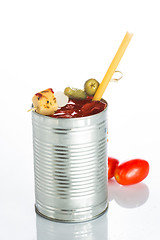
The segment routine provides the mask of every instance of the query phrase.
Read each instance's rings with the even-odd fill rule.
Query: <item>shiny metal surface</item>
[[[96,217],[106,210],[107,206],[107,148],[106,146],[107,136],[106,115],[107,109],[102,112],[91,116],[81,118],[63,119],[59,119],[41,115],[34,112],[32,113],[33,133],[34,160],[35,182],[35,190],[36,206],[37,212],[48,218],[60,221],[76,222],[85,221]]]
[[[108,219],[107,212],[100,217],[92,221],[85,222],[79,223],[62,223],[51,221],[48,220],[43,218],[38,215],[37,214],[36,218],[37,240],[89,240],[99,240],[97,239],[104,240],[108,240]]]

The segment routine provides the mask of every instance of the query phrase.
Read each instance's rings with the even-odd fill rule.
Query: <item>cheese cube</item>
[[[45,115],[50,115],[54,114],[54,113],[58,108],[57,102],[55,97],[54,94],[53,90],[50,88],[47,89],[38,93],[33,96],[32,100],[33,104],[36,109],[35,111],[40,114]]]

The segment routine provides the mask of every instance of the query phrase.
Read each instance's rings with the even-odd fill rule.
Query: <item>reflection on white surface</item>
[[[47,219],[41,217],[37,214],[36,218],[37,234],[37,240],[89,240],[108,240],[108,230],[107,215],[107,211],[106,213],[94,220],[88,221],[89,222],[77,223],[61,223],[47,220]]]
[[[108,183],[108,191],[109,201],[112,201],[113,199],[121,206],[125,208],[135,208],[140,206],[144,204],[147,200],[149,196],[149,190],[148,186],[144,183],[140,183],[133,185],[127,186],[123,186],[119,184],[114,180],[110,179]]]

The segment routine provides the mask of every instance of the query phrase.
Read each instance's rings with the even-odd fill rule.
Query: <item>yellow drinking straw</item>
[[[105,75],[96,92],[93,98],[94,101],[100,101],[105,90],[109,83],[122,57],[131,39],[133,35],[134,34],[130,33],[127,32],[123,40],[122,41],[120,46],[109,67]]]

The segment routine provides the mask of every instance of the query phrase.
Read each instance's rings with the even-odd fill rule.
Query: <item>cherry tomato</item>
[[[119,163],[120,162],[116,159],[111,157],[108,157],[108,179],[112,178],[114,176],[114,172]]]
[[[149,165],[147,161],[140,159],[135,159],[128,161],[121,164],[115,169],[114,176],[117,182],[122,185],[128,185],[135,184],[142,181],[142,180],[146,178],[149,172]]]

